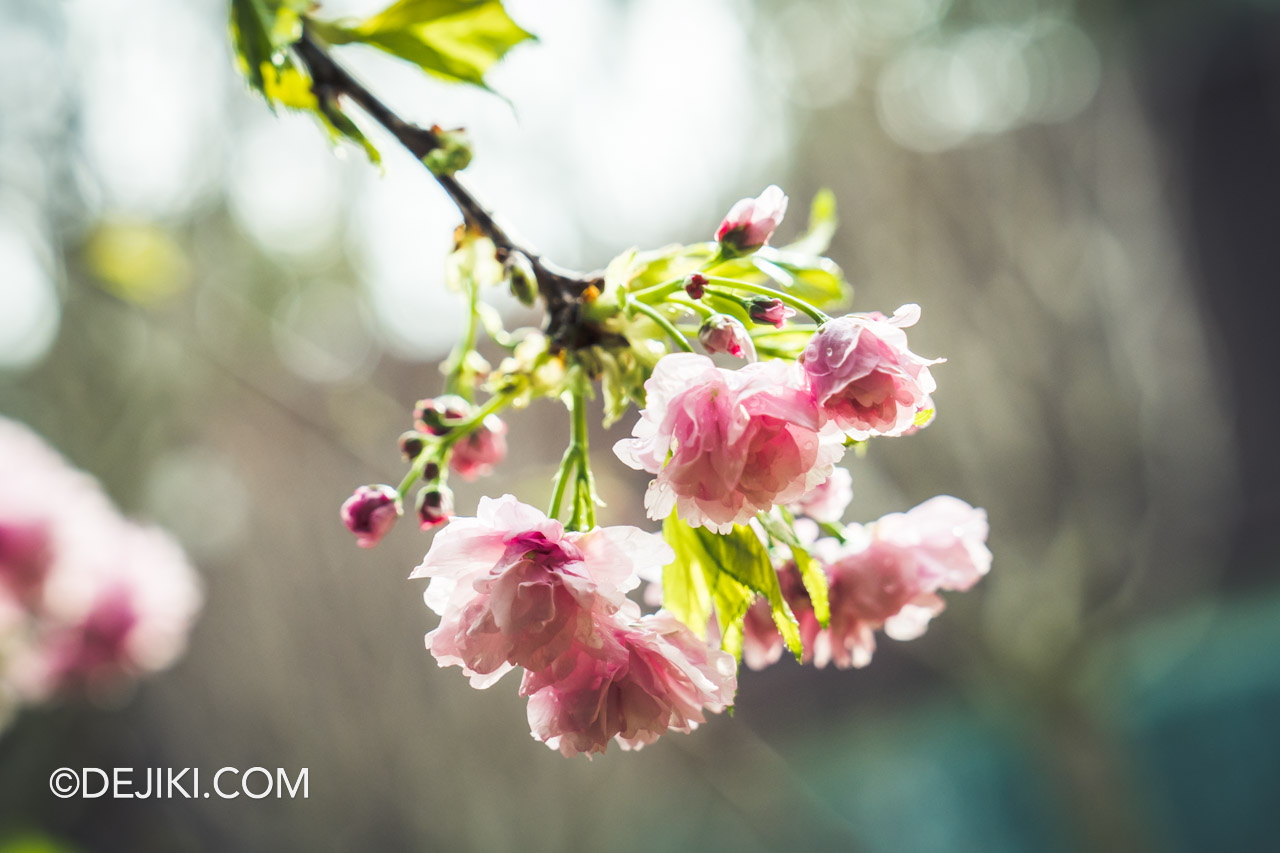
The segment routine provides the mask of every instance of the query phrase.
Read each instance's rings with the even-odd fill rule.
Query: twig
[[[586,331],[578,321],[578,307],[585,292],[591,287],[601,285],[599,274],[585,274],[562,269],[515,241],[495,218],[453,174],[433,173],[434,177],[459,208],[468,224],[492,240],[501,259],[513,252],[527,257],[533,269],[539,293],[548,308],[548,336],[560,346],[575,348],[590,345],[595,340],[583,340],[582,333]],[[386,129],[421,162],[431,152],[442,146],[438,132],[406,122],[331,57],[326,47],[309,30],[305,29],[301,38],[292,48],[310,72],[314,92],[320,100],[345,96]]]

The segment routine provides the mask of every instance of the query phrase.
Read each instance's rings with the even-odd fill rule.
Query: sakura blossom
[[[73,468],[29,429],[0,417],[0,530],[0,645],[0,691],[33,703],[74,691],[118,684],[165,668],[180,655],[202,599],[198,578],[179,545],[161,530],[128,522],[117,512],[94,479]]]
[[[893,513],[863,527],[850,526],[848,544],[837,551],[826,565],[830,584],[831,620],[829,630],[818,637],[814,662],[820,667],[831,661],[841,668],[866,666],[875,650],[875,631],[882,629],[893,640],[911,640],[923,635],[931,618],[942,612],[946,604],[937,593],[942,590],[965,591],[988,572],[993,558],[986,544],[988,525],[985,512],[951,496],[937,496],[905,513]]]
[[[438,533],[423,561],[410,576],[432,578],[425,595],[426,604],[442,617],[440,625],[427,635],[426,644],[441,666],[460,666],[476,687],[487,687],[516,666],[543,669],[568,650],[572,643],[589,641],[596,620],[611,616],[625,605],[625,593],[639,585],[638,568],[660,566],[671,560],[670,548],[658,537],[630,527],[601,527],[585,533],[566,532],[561,523],[507,495],[497,499],[481,498],[475,518],[456,518]]]
[[[735,254],[743,254],[756,250],[767,243],[782,220],[787,208],[788,198],[777,185],[769,185],[758,198],[747,198],[740,200],[733,205],[715,233],[715,238],[723,248]]]
[[[847,468],[836,467],[828,478],[792,503],[787,507],[794,513],[806,516],[818,522],[831,524],[839,522],[843,517],[853,497],[852,475]]]
[[[505,459],[507,452],[506,434],[507,426],[497,415],[490,415],[473,431],[454,445],[449,466],[465,480],[472,481],[479,477],[491,474],[495,466]]]
[[[799,359],[810,386],[825,415],[856,440],[864,440],[873,435],[899,436],[913,427],[917,414],[932,408],[930,395],[937,387],[928,367],[944,360],[923,358],[910,351],[904,328],[914,325],[920,317],[920,307],[910,304],[900,307],[890,319],[877,312],[847,315],[828,321],[812,337]]]
[[[705,721],[705,712],[720,712],[731,704],[736,690],[736,664],[731,654],[709,647],[669,613],[662,611],[629,624],[604,622],[591,642],[577,642],[548,668],[525,673],[520,693],[529,697],[528,716],[532,735],[567,756],[604,752],[612,739],[624,749],[635,750],[652,743],[668,731],[689,732]]]
[[[719,369],[705,356],[681,353],[661,358],[645,386],[646,404],[631,438],[618,441],[613,450],[626,465],[657,475],[649,485],[644,502],[650,518],[661,519],[675,511],[689,524],[723,533],[780,503],[795,501],[829,477],[845,450],[839,429],[823,429],[817,405],[793,365],[780,361],[753,363],[736,370]]]

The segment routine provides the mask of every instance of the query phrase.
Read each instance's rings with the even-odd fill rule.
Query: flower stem
[[[590,470],[588,450],[588,427],[586,413],[584,380],[580,377],[573,391],[571,439],[572,446],[576,447],[578,459],[573,508],[569,526],[572,530],[588,530],[595,526],[593,477]]]
[[[679,348],[686,352],[693,352],[692,347],[671,321],[666,318],[654,307],[645,303],[633,301],[629,303],[630,307],[646,315],[662,328]]]
[[[764,285],[732,279],[714,276],[709,276],[708,281],[716,284],[720,284],[736,290],[743,290],[779,299],[784,303],[806,314],[819,324],[825,323],[831,319],[828,315],[809,303],[796,297],[777,289]]]
[[[467,369],[467,356],[475,349],[479,322],[478,304],[479,300],[479,283],[473,275],[467,277],[468,300],[467,319],[464,336],[451,353],[447,362],[449,369],[445,384],[445,392],[458,395],[469,401],[474,398],[474,383],[465,383],[461,381]]]
[[[489,398],[486,403],[465,420],[451,427],[449,432],[443,436],[436,442],[425,447],[414,460],[411,467],[397,488],[402,500],[407,496],[408,491],[421,476],[429,463],[434,462],[440,466],[443,475],[452,446],[475,430],[489,415],[497,413],[511,403],[514,394],[498,394]]]

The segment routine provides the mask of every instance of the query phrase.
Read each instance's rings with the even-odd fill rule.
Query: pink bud
[[[782,220],[786,210],[788,199],[779,187],[771,185],[756,199],[743,199],[734,204],[720,225],[715,236],[724,251],[733,255],[745,254],[754,251],[767,243]]]
[[[411,461],[417,458],[425,447],[426,441],[422,431],[412,430],[404,433],[399,437],[398,442],[399,448],[405,459]]]
[[[456,395],[444,395],[434,398],[420,400],[416,405],[414,415],[416,430],[440,437],[450,432],[454,424],[449,422],[463,420],[470,414],[471,406],[466,400]]]
[[[434,488],[428,487],[420,490],[417,497],[417,511],[421,530],[427,530],[447,522],[454,514],[452,494],[446,486],[439,486]]]
[[[687,277],[684,284],[684,288],[690,299],[699,300],[703,298],[708,280],[706,276],[700,273],[693,273]]]
[[[761,296],[751,298],[748,306],[749,316],[756,324],[771,324],[780,329],[789,318],[795,316],[796,311],[785,305],[780,299]]]
[[[735,318],[722,314],[716,314],[708,318],[699,329],[699,341],[707,352],[712,354],[726,352],[735,357],[751,362],[756,362],[757,356],[753,342],[745,326]]]
[[[356,535],[358,546],[371,549],[392,528],[402,513],[402,507],[397,490],[389,485],[360,486],[341,506],[341,517],[347,528]]]

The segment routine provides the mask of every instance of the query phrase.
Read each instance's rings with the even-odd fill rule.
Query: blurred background
[[[1280,459],[1272,326],[1280,280],[1280,10],[1274,3],[1027,0],[509,0],[509,9],[542,43],[518,48],[492,77],[502,99],[435,83],[414,69],[355,46],[340,58],[412,120],[470,128],[478,154],[467,181],[533,244],[564,265],[596,269],[624,248],[707,239],[730,203],[776,181],[793,197],[786,242],[818,187],[834,189],[843,220],[831,253],[853,282],[858,311],[924,305],[912,349],[940,357],[937,423],[912,439],[873,442],[866,459],[851,461],[857,495],[848,519],[865,521],[948,492],[990,511],[994,571],[909,645],[885,640],[865,671],[819,671],[789,662],[742,675],[736,713],[638,752],[569,761],[530,739],[514,676],[481,693],[423,651],[422,636],[436,621],[407,577],[429,542],[405,523],[374,552],[356,549],[336,510],[355,485],[399,478],[397,439],[417,398],[435,393],[464,311],[443,288],[442,262],[459,216],[425,171],[383,137],[383,171],[349,148],[335,152],[307,117],[270,114],[233,73],[223,0],[0,0],[0,412],[32,426],[102,482],[127,513],[168,526],[202,570],[208,601],[183,660],[121,702],[29,710],[0,737],[0,835],[16,851],[48,842],[86,850],[770,850],[805,847],[877,851],[1276,850],[1280,791]],[[45,782],[54,767],[222,767],[309,767],[309,800],[57,800]],[[486,491],[544,504],[568,428],[564,411],[547,402],[511,415],[513,457],[494,478],[455,489],[464,514]],[[643,476],[622,467],[606,450],[632,423],[594,437],[606,523],[641,523]],[[507,296],[492,295],[512,326],[537,320]],[[330,0],[330,15],[374,12],[378,2]]]

